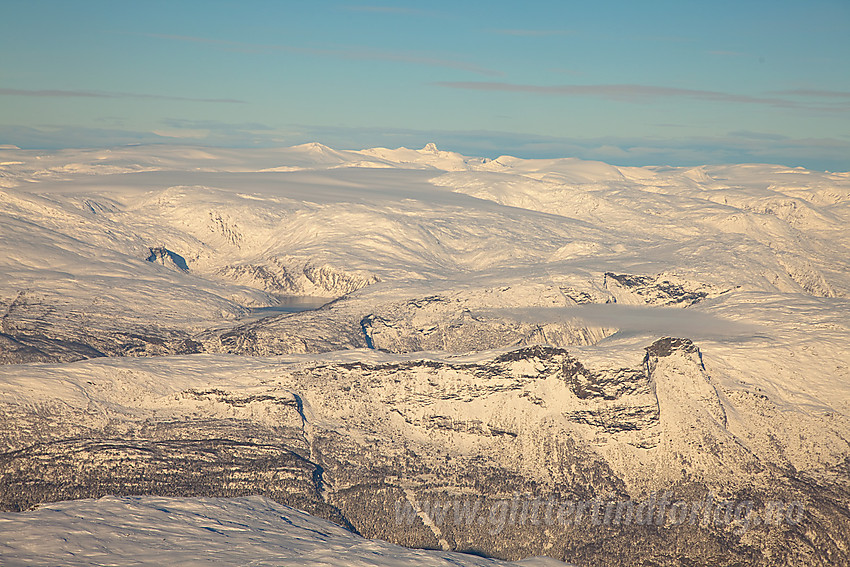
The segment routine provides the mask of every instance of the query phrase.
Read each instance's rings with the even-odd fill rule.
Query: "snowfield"
[[[0,556],[5,564],[90,564],[136,557],[149,564],[179,552],[187,561],[289,564],[301,553],[315,564],[498,564],[488,559],[406,550],[373,539],[411,547],[465,551],[507,560],[543,555],[582,565],[850,565],[850,174],[761,165],[634,168],[570,159],[471,158],[434,147],[343,151],[311,143],[285,149],[235,150],[145,146],[54,152],[0,149],[0,507]],[[801,502],[807,513],[800,524],[676,526],[511,524],[495,535],[477,523],[437,522],[424,511],[409,523],[392,522],[396,504],[473,499],[491,507],[518,494],[528,498],[640,500],[667,490],[685,500],[710,495],[751,504],[758,513],[774,500]],[[346,528],[335,528],[284,505],[293,506]],[[317,309],[291,310],[298,297]]]
[[[0,528],[5,538],[0,548],[5,566],[65,565],[70,567],[107,564],[208,566],[222,565],[364,567],[450,566],[461,567],[545,567],[564,564],[545,558],[531,558],[514,564],[453,553],[412,550],[379,541],[362,539],[333,524],[261,497],[230,499],[179,499],[156,497],[108,497],[100,500],[84,500],[47,505],[31,512],[0,515]]]

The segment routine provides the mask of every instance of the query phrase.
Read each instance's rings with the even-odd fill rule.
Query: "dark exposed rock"
[[[106,356],[104,353],[89,345],[75,340],[67,340],[34,335],[0,333],[0,364],[19,364],[33,362],[71,362],[91,358]]]
[[[92,320],[78,313],[73,319],[66,315],[57,316],[58,309],[41,298],[21,291],[14,300],[4,305],[6,311],[0,318],[0,364],[16,364],[34,362],[72,362],[85,359],[109,356],[152,356],[174,354],[191,354],[203,351],[203,344],[195,340],[189,332],[183,330],[150,325],[136,321],[124,324],[108,320]]]
[[[20,333],[0,333],[0,364],[17,364],[35,362],[72,362],[92,358],[108,356],[153,356],[173,354],[191,354],[203,352],[203,344],[193,340],[184,333],[157,329],[152,331],[164,333],[160,334],[115,331],[96,336],[87,333],[80,335],[72,331],[66,337],[58,338]]]
[[[662,274],[654,276],[645,276],[605,272],[603,286],[607,289],[614,291],[618,288],[637,298],[644,303],[655,305],[675,305],[688,306],[696,304],[706,298],[722,294],[728,291],[704,284],[683,281],[673,282]]]
[[[496,357],[493,361],[495,363],[511,362],[533,358],[546,359],[551,359],[556,356],[567,356],[568,352],[564,349],[542,345],[531,345],[531,346],[515,349],[507,352]]]
[[[370,274],[354,273],[328,266],[270,257],[265,263],[227,265],[218,270],[219,275],[273,294],[294,295],[314,295],[339,297],[378,282],[379,278]]]
[[[180,271],[187,272],[189,271],[188,265],[184,257],[164,247],[149,247],[150,254],[146,259],[148,262],[157,263],[167,267],[174,268]]]
[[[575,422],[598,427],[608,433],[619,433],[625,431],[634,431],[644,429],[658,424],[659,418],[659,410],[657,406],[624,407],[604,407],[593,410],[583,410],[568,413],[568,417]]]
[[[648,356],[663,357],[669,356],[675,351],[680,351],[686,353],[698,353],[698,350],[691,340],[679,338],[666,337],[656,340],[653,344],[646,348]]]

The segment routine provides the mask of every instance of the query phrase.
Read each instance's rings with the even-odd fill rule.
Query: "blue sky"
[[[286,146],[315,140],[337,148],[420,146],[434,140],[441,148],[490,157],[508,153],[522,157],[572,156],[626,165],[680,165],[755,161],[833,170],[850,170],[850,4],[849,0],[645,1],[416,2],[264,1],[78,1],[4,0],[0,33],[0,143],[29,148],[107,146],[141,142],[229,146]]]

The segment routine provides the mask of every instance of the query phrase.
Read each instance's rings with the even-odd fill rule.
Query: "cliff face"
[[[769,448],[730,430],[728,414],[747,410],[723,394],[704,365],[699,348],[688,339],[662,338],[647,347],[643,362],[635,366],[593,368],[561,348],[534,346],[465,358],[412,358],[402,361],[378,354],[310,361],[255,359],[248,365],[228,357],[193,356],[162,359],[101,359],[19,372],[18,388],[4,390],[0,499],[5,510],[21,510],[40,502],[118,494],[229,496],[261,494],[349,527],[365,536],[407,545],[470,551],[511,559],[542,554],[581,563],[637,565],[659,560],[682,565],[711,558],[717,565],[754,564],[816,565],[845,560],[850,522],[844,512],[849,486],[832,472],[847,466],[828,452],[849,437],[847,428],[822,433],[822,459],[783,464],[766,460]],[[748,502],[757,516],[776,500],[804,503],[805,513],[796,524],[763,525],[722,522],[707,524],[676,523],[676,518],[642,523],[606,520],[605,506],[662,499],[687,505],[707,500]],[[771,444],[783,448],[795,434],[770,425]],[[218,369],[200,381],[193,372],[200,366]],[[827,426],[812,420],[800,423],[801,430]],[[631,561],[623,549],[641,548]],[[586,507],[584,514],[575,514],[575,504]],[[568,502],[573,515],[563,515]]]

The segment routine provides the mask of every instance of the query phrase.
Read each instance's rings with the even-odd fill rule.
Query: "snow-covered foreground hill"
[[[0,150],[0,455],[0,506],[19,511],[43,502],[117,495],[232,497],[260,494],[335,522],[363,535],[409,546],[466,551],[508,559],[544,555],[588,565],[822,565],[850,563],[850,175],[762,165],[632,169],[576,160],[479,159],[435,149],[339,151],[314,144],[273,151],[151,147],[56,152]],[[687,518],[660,512],[644,523],[604,515],[668,497]],[[282,313],[293,296],[306,298],[319,309]]]
[[[47,505],[26,513],[0,515],[0,531],[3,535],[0,551],[5,567],[19,566],[160,565],[202,566],[223,565],[363,567],[549,567],[554,564],[564,565],[544,558],[531,558],[514,564],[453,553],[413,550],[374,540],[365,540],[333,524],[261,497],[248,497],[233,499],[182,499],[158,497],[108,497],[100,500],[84,500]]]

